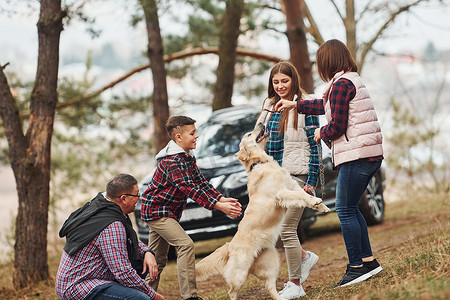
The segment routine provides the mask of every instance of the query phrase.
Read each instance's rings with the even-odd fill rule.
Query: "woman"
[[[317,116],[296,113],[292,110],[280,112],[275,111],[275,105],[282,99],[295,103],[295,99],[302,99],[299,76],[295,67],[289,61],[283,61],[276,64],[272,69],[270,73],[268,87],[268,96],[264,101],[262,111],[257,121],[265,124],[270,135],[266,150],[281,166],[289,171],[291,175],[296,177],[299,183],[307,193],[314,195],[318,178],[319,155],[318,145],[314,140],[314,128],[305,129],[305,127],[319,127],[319,121]],[[301,285],[307,278],[311,269],[317,262],[319,256],[309,251],[303,251],[297,233],[297,228],[303,212],[303,208],[289,208],[282,225],[281,238],[285,251],[289,275],[289,281],[285,283],[284,289],[278,293],[285,299],[294,299],[306,295]]]
[[[296,107],[298,113],[325,114],[328,124],[315,130],[314,136],[317,143],[322,139],[327,142],[331,142],[333,163],[339,169],[336,194],[336,209],[340,221],[349,261],[345,275],[334,287],[350,285],[367,279],[383,269],[373,256],[365,220],[358,208],[358,202],[365,190],[371,178],[380,167],[383,159],[382,136],[376,113],[368,92],[361,78],[357,73],[357,66],[348,49],[343,43],[337,40],[329,40],[322,45],[317,52],[316,59],[319,75],[328,84],[322,99],[294,102],[281,100],[276,106],[277,111],[289,110]]]

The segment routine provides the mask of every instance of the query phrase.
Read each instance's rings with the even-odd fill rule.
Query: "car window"
[[[239,144],[243,135],[248,132],[253,130],[256,119],[256,115],[246,115],[245,117],[230,124],[217,124],[211,125],[205,124],[199,128],[199,137],[195,153],[198,158],[205,158],[205,157],[218,155],[223,157],[234,154],[239,151]]]

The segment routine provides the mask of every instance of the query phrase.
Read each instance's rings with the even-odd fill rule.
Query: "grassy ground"
[[[313,251],[320,256],[318,264],[313,268],[308,279],[303,285],[307,295],[303,299],[450,299],[450,200],[448,194],[436,195],[415,195],[403,200],[386,205],[386,218],[383,224],[369,228],[374,255],[383,266],[384,271],[365,282],[340,289],[333,289],[333,285],[343,276],[347,262],[345,249],[336,214],[332,214],[319,218],[308,233],[308,239],[303,245],[305,249]],[[49,255],[49,271],[52,277],[46,282],[18,291],[12,290],[12,265],[8,263],[0,266],[0,299],[57,299],[54,289],[54,279],[59,261],[59,255]],[[205,299],[228,299],[226,285],[221,277],[217,276],[205,282],[198,282],[199,294]],[[170,262],[163,272],[159,291],[169,299],[179,299],[175,262]],[[269,299],[262,283],[250,276],[239,295],[239,299]],[[231,238],[219,239],[196,243],[196,251],[199,258],[206,255]],[[280,290],[287,279],[287,270],[283,253],[280,249],[281,266],[277,286]]]

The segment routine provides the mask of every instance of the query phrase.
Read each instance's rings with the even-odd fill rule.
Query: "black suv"
[[[252,132],[261,109],[253,107],[233,107],[214,111],[207,121],[198,127],[199,137],[195,154],[199,168],[207,180],[226,197],[238,198],[244,210],[248,204],[247,183],[247,176],[243,166],[235,155],[238,151],[241,138],[247,132]],[[242,217],[235,219],[230,218],[220,211],[214,209],[210,211],[205,209],[189,198],[188,203],[182,215],[180,224],[194,241],[204,240],[232,235],[236,232],[239,221]],[[372,179],[359,204],[360,209],[369,225],[377,224],[383,222],[384,212],[383,185],[384,181],[383,168]],[[335,198],[337,175],[337,171],[333,169],[328,147],[322,146],[325,181],[325,195],[324,204],[328,206],[333,213],[335,210]],[[312,224],[321,213],[309,208],[305,208],[298,231],[301,240],[305,239],[304,230]],[[135,215],[140,239],[146,243],[148,239],[149,226],[140,219],[140,200],[136,207]],[[152,178],[153,171],[145,177],[139,184],[140,193],[144,192]],[[317,188],[317,196],[321,197],[320,181]]]

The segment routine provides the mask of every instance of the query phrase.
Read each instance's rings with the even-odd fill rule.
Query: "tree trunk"
[[[152,72],[154,90],[152,99],[155,131],[155,147],[157,152],[166,146],[169,138],[165,130],[165,124],[169,116],[169,112],[165,65],[163,53],[163,44],[161,35],[156,0],[139,0],[142,6],[144,11],[146,22],[148,38],[148,55]]]
[[[282,0],[282,9],[286,16],[287,33],[286,33],[289,43],[291,57],[290,58],[291,61],[297,69],[299,74],[302,88],[308,93],[314,93],[314,85],[312,69],[312,63],[310,59],[308,50],[305,25],[303,21],[302,6],[302,0]]]
[[[356,32],[356,26],[355,13],[354,0],[346,0],[346,16],[344,20],[344,24],[346,29],[346,44],[351,54],[355,60],[356,61],[358,61],[357,55],[357,51]]]
[[[38,27],[39,46],[37,72],[34,86],[30,100],[30,114],[28,130],[25,136],[23,132],[17,106],[2,68],[0,72],[0,114],[2,118],[9,147],[9,158],[15,177],[19,203],[16,227],[15,255],[13,281],[15,288],[25,288],[29,283],[47,279],[49,275],[47,260],[47,231],[48,219],[51,143],[55,111],[57,100],[57,87],[60,34],[62,30],[62,20],[66,13],[61,11],[61,0],[41,0]]]
[[[231,100],[233,92],[233,87],[235,75],[236,52],[239,34],[240,34],[240,20],[244,4],[243,0],[228,0],[226,6],[226,10],[221,28],[220,36],[219,57],[219,62],[217,70],[217,79],[214,90],[214,98],[212,107],[213,111],[227,107],[231,107]]]

